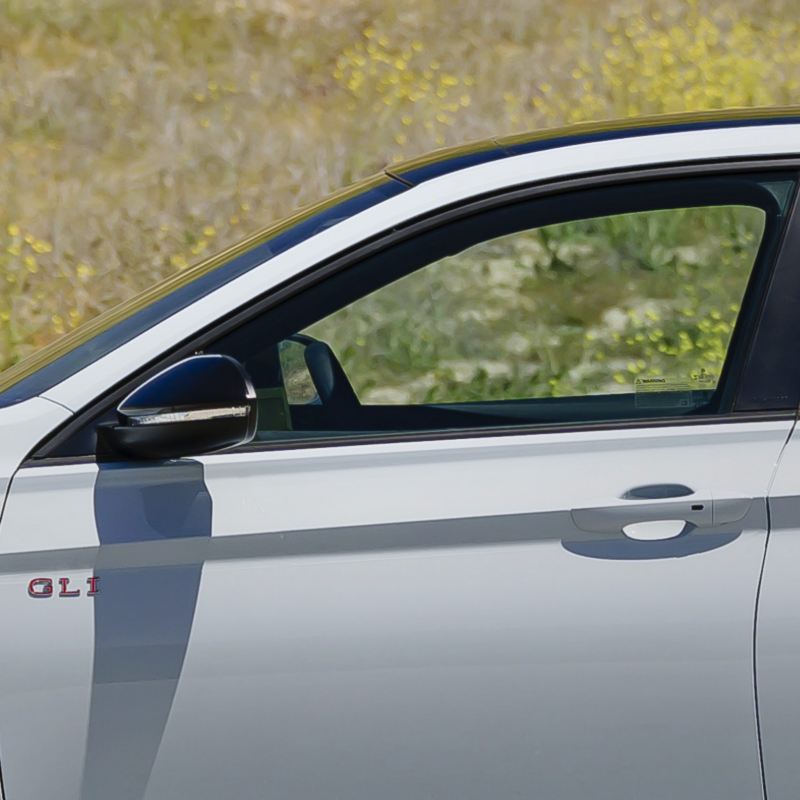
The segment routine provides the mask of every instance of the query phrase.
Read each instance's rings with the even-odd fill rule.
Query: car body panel
[[[44,438],[73,415],[68,409],[54,402],[41,398],[34,398],[23,403],[0,410],[0,438],[2,442],[0,449],[0,504],[4,501],[11,480],[15,472],[37,442]]]
[[[795,432],[787,446],[769,496],[770,532],[758,607],[756,647],[756,674],[763,755],[767,789],[770,800],[788,800],[796,797],[800,783],[800,764],[797,758],[797,744],[800,739],[800,691],[797,686],[800,667],[800,583],[798,576],[800,556],[800,439]]]
[[[358,446],[288,452],[223,454],[160,464],[79,464],[21,469],[12,487],[0,539],[0,586],[5,594],[3,640],[16,655],[14,669],[0,680],[0,742],[9,797],[31,798],[28,787],[69,797],[215,798],[223,791],[248,798],[266,790],[272,797],[387,797],[519,795],[527,787],[549,797],[626,796],[645,785],[649,797],[699,796],[752,797],[761,786],[752,682],[752,620],[765,539],[764,496],[792,422],[784,421]],[[702,491],[753,497],[751,512],[741,524],[694,531],[686,538],[653,546],[577,530],[566,510],[574,504],[613,506],[633,484],[680,480]],[[24,584],[32,574],[63,574],[81,582],[94,573],[102,584],[97,599],[29,599]],[[69,755],[43,770],[40,755],[70,740]],[[70,709],[57,728],[40,731],[46,711]],[[63,688],[53,682],[52,668],[34,668],[46,656],[50,665],[64,663]]]

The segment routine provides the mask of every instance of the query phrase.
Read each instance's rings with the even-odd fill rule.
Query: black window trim
[[[800,298],[800,270],[793,281],[786,263],[800,263],[800,157],[724,158],[590,172],[574,177],[532,182],[456,201],[433,212],[408,219],[401,225],[360,242],[356,246],[317,263],[201,329],[108,390],[43,438],[23,461],[22,467],[96,462],[94,453],[64,456],[53,453],[78,431],[108,410],[136,386],[164,368],[198,351],[237,327],[367,257],[418,234],[451,221],[503,205],[565,192],[646,181],[713,175],[795,170],[799,181],[787,212],[787,220],[776,247],[758,309],[753,311],[753,334],[736,383],[733,411],[722,414],[566,423],[537,423],[489,428],[485,427],[435,431],[347,434],[256,442],[228,450],[224,454],[374,444],[606,430],[640,429],[792,419],[796,418],[797,402],[787,403],[785,408],[741,408],[739,400],[759,351],[766,347],[779,348],[784,355],[793,348],[785,346],[790,338],[798,344],[794,352],[800,352],[800,318],[795,323],[794,337],[770,336],[762,343],[762,330],[767,308],[785,306],[781,299],[789,282],[794,294]],[[800,397],[800,369],[794,381]]]

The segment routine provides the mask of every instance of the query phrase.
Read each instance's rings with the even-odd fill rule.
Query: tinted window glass
[[[441,260],[372,293],[306,329],[306,335],[329,342],[362,403],[450,403],[615,394],[638,390],[715,390],[764,229],[765,212],[757,207],[733,206],[651,211],[557,224],[493,239]]]

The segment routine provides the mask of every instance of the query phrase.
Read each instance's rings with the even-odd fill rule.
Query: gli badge
[[[45,577],[37,577],[29,581],[27,590],[30,597],[37,598],[49,598],[54,596],[63,597],[77,597],[82,595],[81,588],[70,588],[70,577],[60,577],[56,579]],[[98,594],[99,576],[92,576],[85,579],[88,586],[84,596],[93,596]],[[54,590],[57,585],[58,591]]]

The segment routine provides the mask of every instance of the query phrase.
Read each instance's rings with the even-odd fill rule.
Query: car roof
[[[790,124],[800,122],[800,106],[730,109],[699,112],[690,112],[635,118],[627,118],[574,124],[567,126],[486,139],[454,147],[437,150],[410,160],[388,166],[385,173],[411,186],[471,166],[529,153],[578,144],[633,137],[698,130]]]

